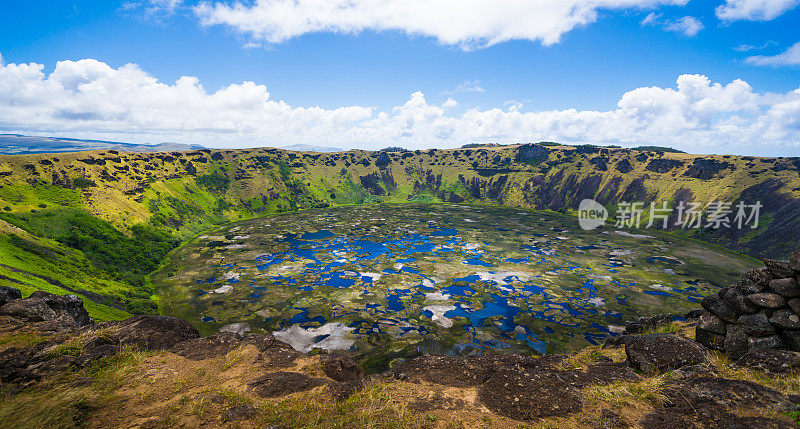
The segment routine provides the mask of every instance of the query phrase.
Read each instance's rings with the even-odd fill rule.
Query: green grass
[[[14,244],[13,236],[0,234],[0,286],[8,286],[18,288],[25,297],[38,290],[61,295],[74,294],[83,289],[123,301],[133,289],[131,285],[115,280],[107,273],[97,268],[80,251],[68,250],[54,242],[26,240],[30,243],[49,252],[33,252],[29,249],[19,247]],[[94,302],[82,296],[86,308],[92,318],[99,321],[124,319],[131,316],[128,312]]]

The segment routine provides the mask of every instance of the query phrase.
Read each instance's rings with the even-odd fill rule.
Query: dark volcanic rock
[[[630,161],[626,158],[616,163],[615,167],[619,172],[624,173],[628,173],[633,170]]]
[[[82,353],[78,356],[77,365],[82,367],[93,361],[106,357],[114,356],[119,350],[119,348],[114,341],[104,337],[95,337],[82,347]]]
[[[699,343],[705,346],[710,349],[721,351],[725,350],[724,349],[724,345],[726,336],[702,329],[697,326],[695,336],[695,340]]]
[[[420,356],[403,362],[392,371],[396,379],[420,379],[428,382],[455,387],[473,387],[479,385],[488,378],[490,371],[481,359],[466,357],[434,356]]]
[[[696,158],[684,174],[686,176],[704,180],[709,180],[715,177],[721,170],[734,167],[733,165],[727,162],[723,162],[712,159]]]
[[[593,384],[605,385],[619,381],[634,382],[642,379],[626,362],[599,362],[589,366],[584,375],[578,377],[583,380],[575,383],[576,387],[581,387]]]
[[[688,365],[701,364],[707,362],[708,356],[706,351],[699,344],[673,334],[650,334],[635,336],[626,341],[625,349],[629,364],[634,368],[648,373],[661,372],[672,369],[676,369]]]
[[[11,300],[0,308],[0,315],[7,315],[26,322],[41,322],[45,321],[52,322],[56,325],[63,328],[73,328],[88,325],[94,323],[84,308],[82,300],[74,295],[61,296],[40,291],[36,291],[27,298]]]
[[[257,394],[262,397],[269,398],[282,396],[298,392],[309,390],[327,383],[325,379],[319,378],[313,378],[301,373],[280,371],[266,374],[250,382],[249,387]]]
[[[191,175],[195,175],[197,174],[197,170],[195,166],[194,166],[192,162],[187,162],[184,167],[187,173]]]
[[[364,377],[364,371],[353,359],[348,356],[335,354],[331,354],[322,357],[321,362],[323,371],[325,375],[338,382],[360,382]]]
[[[771,280],[769,284],[769,288],[774,292],[786,298],[792,298],[800,296],[800,286],[795,278],[784,278],[780,279]]]
[[[682,379],[704,377],[716,377],[720,375],[713,365],[699,364],[697,365],[688,365],[672,371],[671,376],[672,379]]]
[[[748,295],[748,299],[749,299],[755,304],[761,307],[768,308],[773,308],[773,309],[782,307],[786,304],[786,300],[781,296],[777,294],[766,292],[762,292],[764,293],[759,293]]]
[[[769,319],[765,313],[760,312],[755,314],[747,314],[743,315],[738,318],[738,324],[743,327],[743,328],[748,335],[763,336],[775,335],[775,330],[770,323]]]
[[[390,164],[391,163],[391,159],[387,153],[388,152],[382,151],[375,162],[375,165],[379,167],[380,168],[384,168]]]
[[[719,295],[708,295],[701,302],[702,307],[726,322],[735,323],[738,317],[737,310],[726,303],[724,301]]]
[[[749,350],[770,349],[777,349],[782,348],[786,345],[783,340],[780,336],[774,335],[775,336],[763,337],[752,337],[748,338],[748,344]]]
[[[789,266],[794,270],[799,273],[800,273],[800,250],[798,250],[790,254]]]
[[[800,353],[785,350],[763,349],[750,351],[736,362],[737,367],[738,366],[761,370],[770,373],[783,373],[795,371],[800,369]]]
[[[525,372],[508,368],[502,368],[492,375],[479,389],[478,396],[481,402],[493,412],[513,419],[527,421],[550,416],[562,416],[579,411],[581,407],[581,398],[579,390],[568,385],[556,373],[540,371]]]
[[[747,272],[737,284],[736,288],[747,294],[758,293],[764,291],[767,287],[771,278],[766,268],[762,268],[760,269],[753,269]]]
[[[2,286],[0,289],[0,307],[1,307],[8,302],[12,300],[21,299],[22,297],[21,293],[18,289],[11,287]]]
[[[144,349],[168,349],[181,342],[199,337],[198,331],[187,322],[173,317],[165,316],[138,316],[121,321],[105,322],[88,327],[86,331],[90,332],[110,328],[104,335],[117,341],[120,346],[131,346]]]
[[[701,315],[698,322],[698,328],[717,334],[724,335],[726,332],[725,324],[723,320],[718,317],[707,311],[704,311]]]
[[[747,333],[743,327],[739,325],[732,324],[727,326],[727,331],[724,346],[725,351],[732,359],[737,359],[744,355],[749,349],[749,345]]]
[[[676,168],[683,166],[684,163],[682,161],[670,159],[653,159],[647,164],[645,168],[650,171],[658,173],[666,173]]]
[[[782,337],[788,349],[793,351],[800,352],[800,331],[791,331],[787,330],[782,333]]]
[[[777,410],[782,410],[788,408],[788,399],[779,392],[767,387],[747,381],[718,378],[707,378],[703,377],[669,385],[663,390],[669,401],[674,403],[710,400],[721,406],[732,407],[748,407],[771,408]]]
[[[773,314],[769,319],[769,322],[782,328],[787,329],[800,329],[800,316],[789,310],[786,309],[776,310]]]
[[[549,151],[544,147],[537,144],[525,144],[518,147],[517,152],[515,156],[515,162],[527,162],[539,158],[547,157],[549,155]]]
[[[667,314],[663,314],[650,317],[641,317],[634,320],[625,321],[625,329],[626,333],[635,334],[640,332],[644,329],[654,329],[659,326],[668,324],[672,322],[671,316]]]
[[[751,300],[749,300],[746,294],[740,290],[734,287],[721,289],[720,293],[726,306],[733,309],[737,314],[746,313],[756,313],[760,308],[754,304]]]
[[[773,279],[777,279],[791,277],[795,276],[794,270],[790,267],[789,262],[769,259],[765,259],[764,262],[770,275]]]
[[[663,405],[639,422],[641,427],[666,428],[693,428],[698,427],[721,428],[780,428],[792,426],[776,419],[752,417],[742,417],[732,414],[732,410],[743,410],[752,408],[771,409],[778,412],[788,410],[791,406],[785,396],[772,389],[750,382],[712,377],[701,377],[670,381],[659,392],[664,398]]]
[[[221,417],[222,422],[238,421],[250,419],[252,417],[256,414],[256,409],[253,405],[247,404],[239,404],[228,408],[224,411]]]
[[[172,347],[170,351],[178,355],[183,356],[191,360],[200,360],[223,356],[243,344],[244,342],[238,335],[227,333],[220,334],[196,338],[180,342]]]
[[[800,298],[794,298],[787,301],[787,304],[792,311],[796,314],[800,314]]]

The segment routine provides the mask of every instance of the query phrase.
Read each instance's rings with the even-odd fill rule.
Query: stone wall
[[[765,267],[751,270],[735,285],[721,289],[718,294],[705,297],[701,304],[704,310],[697,325],[696,340],[709,348],[723,351],[735,360],[753,349],[787,349],[800,352],[800,249],[791,254],[789,261],[765,260]]]

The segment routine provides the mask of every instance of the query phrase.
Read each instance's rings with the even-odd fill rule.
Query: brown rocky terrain
[[[141,316],[121,321],[93,323],[79,300],[40,292],[23,299],[13,288],[0,289],[0,416],[4,427],[523,427],[653,427],[794,428],[800,405],[800,352],[753,349],[736,362],[691,340],[696,321],[659,324],[660,317],[629,323],[640,334],[626,333],[599,347],[591,347],[572,355],[523,356],[514,354],[490,354],[464,357],[424,356],[408,360],[381,374],[367,374],[347,356],[332,354],[302,354],[267,335],[223,333],[200,338],[196,330],[182,320],[161,316]]]

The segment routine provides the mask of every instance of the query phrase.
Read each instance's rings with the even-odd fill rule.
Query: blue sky
[[[71,71],[92,80],[95,72],[106,76],[103,86],[129,78],[144,86],[148,77],[170,87],[182,76],[193,76],[209,97],[222,88],[249,82],[266,87],[269,101],[280,103],[247,118],[245,106],[231,107],[229,123],[193,128],[173,110],[170,123],[137,120],[135,112],[148,109],[147,103],[120,92],[118,99],[131,117],[124,119],[105,110],[102,102],[74,87],[68,101],[77,105],[71,118],[92,118],[82,123],[59,121],[59,114],[0,113],[0,131],[115,139],[148,143],[170,140],[233,147],[303,143],[355,147],[381,147],[394,143],[414,147],[448,147],[478,141],[534,141],[540,139],[629,145],[658,144],[677,146],[696,152],[799,154],[800,112],[795,92],[800,86],[800,46],[796,56],[790,50],[800,39],[800,11],[795,0],[729,0],[727,19],[724,14],[725,1],[671,0],[606,0],[607,8],[591,9],[584,25],[568,23],[550,32],[527,31],[541,23],[517,21],[513,14],[490,18],[488,33],[470,33],[470,27],[453,25],[447,13],[436,15],[429,24],[417,28],[413,12],[359,10],[358,17],[324,22],[321,32],[292,18],[259,20],[259,6],[267,10],[284,0],[245,2],[239,15],[209,12],[213,6],[228,7],[232,2],[211,2],[201,11],[196,2],[175,0],[109,1],[3,1],[0,7],[0,53],[4,64],[41,63],[43,79],[55,83],[54,69],[59,61],[96,60],[94,64],[75,63],[96,72]],[[671,116],[660,118],[642,114],[642,106],[667,102],[680,75],[702,75],[706,80],[698,104],[754,104],[742,112],[728,106],[681,120],[671,135],[663,124],[678,120]],[[626,92],[653,86],[661,90],[654,100],[637,100],[635,118],[627,118],[621,126],[612,116]],[[748,128],[751,136],[770,136],[755,147],[745,141],[729,141],[731,124]],[[0,89],[0,105],[20,105],[21,91],[17,88]],[[739,78],[751,89],[731,88],[728,95],[713,94],[714,82],[726,87]],[[145,77],[116,76],[120,68],[132,62]],[[257,127],[266,120],[298,122],[282,130]],[[609,117],[568,117],[573,108],[577,113],[602,112]],[[302,129],[324,122],[331,126],[311,133]],[[544,112],[558,112],[557,125],[545,117]],[[243,99],[265,93],[251,87]],[[210,110],[227,108],[206,99]],[[307,108],[320,107],[319,117],[307,112]],[[424,93],[424,103],[412,97],[416,92]],[[623,134],[608,129],[634,127]],[[541,8],[551,7],[552,0],[541,0]],[[562,18],[557,11],[547,24]],[[335,113],[348,105],[358,109]],[[531,114],[520,119],[506,114]],[[38,112],[55,109],[43,104]],[[428,16],[421,10],[419,22]],[[173,91],[163,97],[179,97]]]

